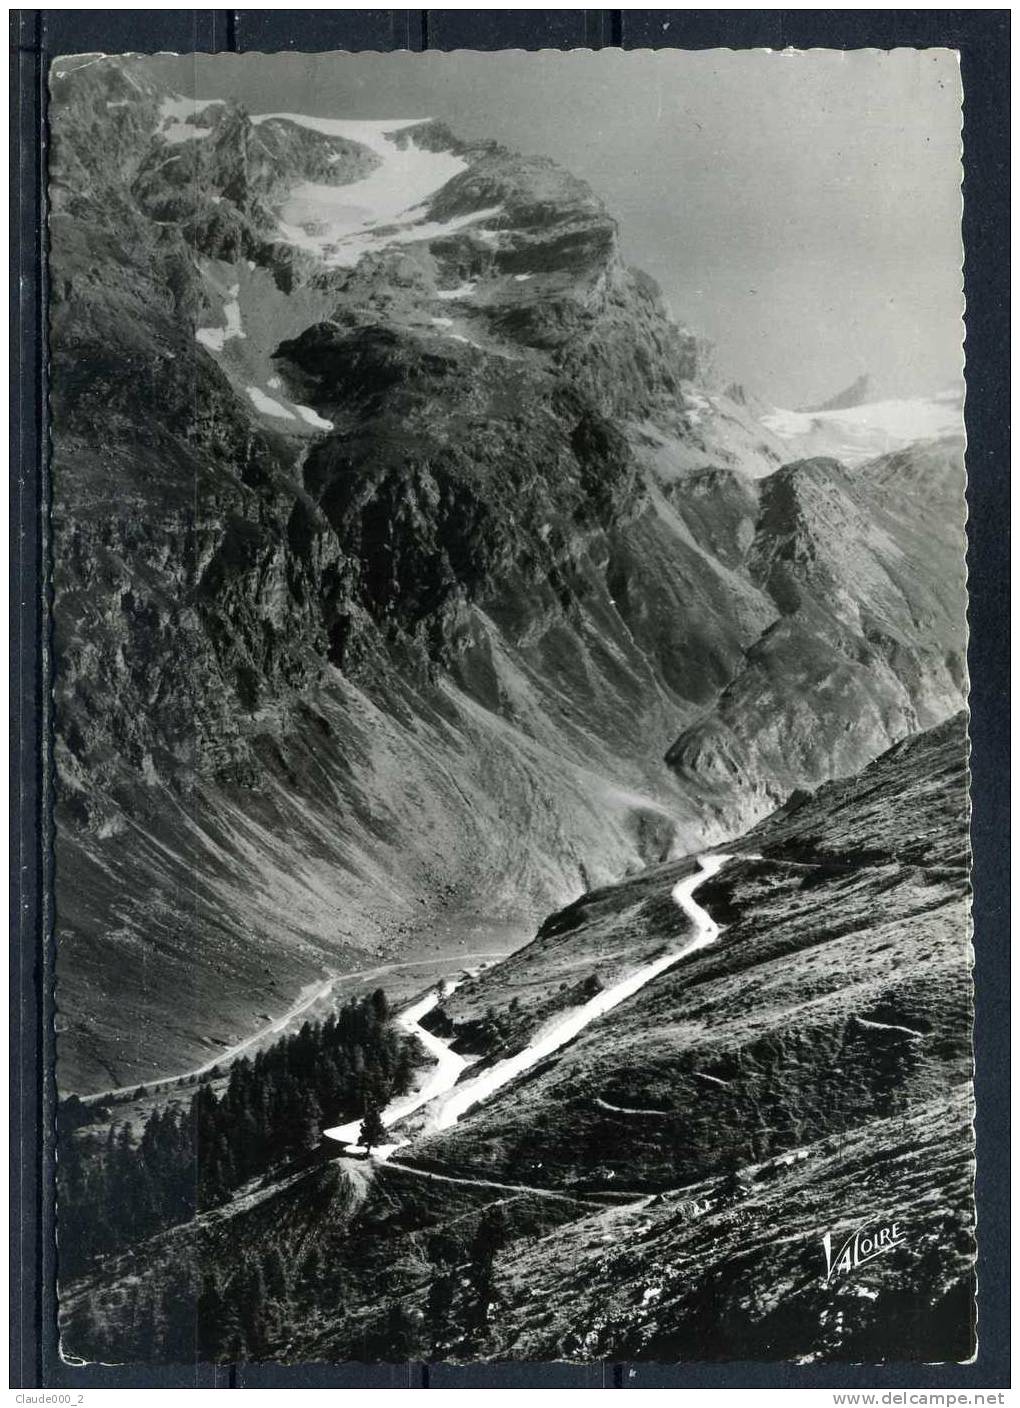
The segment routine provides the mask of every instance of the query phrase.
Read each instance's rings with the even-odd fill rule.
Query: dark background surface
[[[1008,739],[1009,431],[1009,12],[1005,10],[764,11],[518,10],[431,11],[21,10],[11,14],[12,395],[11,462],[11,913],[11,1386],[16,1387],[753,1387],[1003,1387],[1009,1385],[1009,743]],[[51,1189],[52,1056],[48,670],[45,283],[46,74],[51,58],[65,53],[475,49],[606,47],[813,47],[845,48],[950,47],[960,50],[964,100],[964,210],[970,598],[978,1170],[979,1352],[975,1365],[911,1366],[657,1365],[360,1366],[129,1368],[65,1365],[56,1348]]]

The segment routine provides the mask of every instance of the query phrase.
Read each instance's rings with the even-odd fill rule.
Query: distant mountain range
[[[916,443],[963,438],[963,387],[948,389],[930,398],[875,399],[869,377],[862,377],[844,392],[817,408],[793,412],[777,410],[763,414],[763,423],[789,447],[789,453],[805,456],[828,455],[840,458],[846,465],[855,466],[877,456],[894,453]]]

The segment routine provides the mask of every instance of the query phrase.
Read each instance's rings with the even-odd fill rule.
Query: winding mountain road
[[[422,1018],[436,1007],[442,997],[454,992],[459,982],[444,982],[439,990],[434,990],[397,1017],[397,1023],[408,1033],[414,1035],[436,1059],[436,1065],[430,1071],[423,1085],[416,1090],[391,1101],[381,1113],[382,1122],[388,1128],[445,1094],[458,1080],[468,1062],[452,1051],[447,1044],[420,1025]],[[357,1119],[344,1125],[323,1130],[324,1137],[356,1148],[362,1122]],[[384,1157],[406,1140],[391,1145],[377,1146],[376,1157]]]
[[[436,966],[436,958],[390,963],[367,969],[333,975],[301,998],[281,1016],[243,1040],[220,1051],[203,1064],[175,1075],[153,1079],[140,1078],[130,1085],[104,1091],[85,1097],[89,1102],[130,1097],[140,1087],[152,1091],[207,1074],[216,1067],[228,1064],[269,1037],[280,1035],[301,1016],[330,994],[333,989],[347,982],[382,977],[389,973],[416,967]],[[452,955],[459,963],[477,959],[495,959],[508,957],[507,951],[487,951]],[[415,1033],[430,1050],[435,1039],[416,1028]],[[405,1018],[418,1009],[420,1018],[429,1008],[418,1005],[407,1012]]]
[[[555,1189],[528,1185],[506,1183],[487,1179],[452,1176],[406,1164],[391,1159],[387,1161],[387,1167],[412,1176],[430,1181],[463,1186],[467,1186],[567,1202],[601,1210],[604,1204],[591,1197],[580,1194],[570,1194]]]
[[[423,1134],[450,1128],[474,1107],[575,1038],[593,1022],[634,995],[656,977],[695,952],[716,942],[721,928],[694,898],[694,892],[732,857],[708,854],[698,857],[698,868],[673,886],[672,899],[693,925],[694,935],[680,948],[661,956],[568,1013],[518,1053],[492,1065],[471,1080],[459,1081],[466,1062],[418,1023],[440,1001],[439,994],[433,991],[397,1019],[437,1056],[437,1065],[420,1090],[391,1102],[382,1112],[382,1123],[391,1129],[412,1113],[428,1107]],[[356,1121],[324,1131],[326,1137],[357,1149],[361,1121]],[[384,1160],[409,1141],[401,1140],[374,1149],[375,1158]]]

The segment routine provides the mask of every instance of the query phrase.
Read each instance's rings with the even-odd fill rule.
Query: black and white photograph
[[[60,1353],[65,1365],[968,1364],[979,1350],[975,1184],[960,63],[951,48],[69,55],[49,68],[48,229],[52,586],[57,1291]]]

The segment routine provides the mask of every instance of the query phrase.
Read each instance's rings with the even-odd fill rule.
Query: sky
[[[882,397],[932,394],[958,382],[962,366],[960,91],[957,57],[952,51],[602,51],[565,52],[192,56],[152,60],[162,79],[184,94],[236,98],[252,112],[299,111],[322,116],[369,118],[438,117],[466,137],[493,138],[524,153],[547,155],[590,183],[619,222],[624,257],[657,279],[674,318],[715,341],[721,370],[778,406],[796,407],[825,400],[867,371]]]

